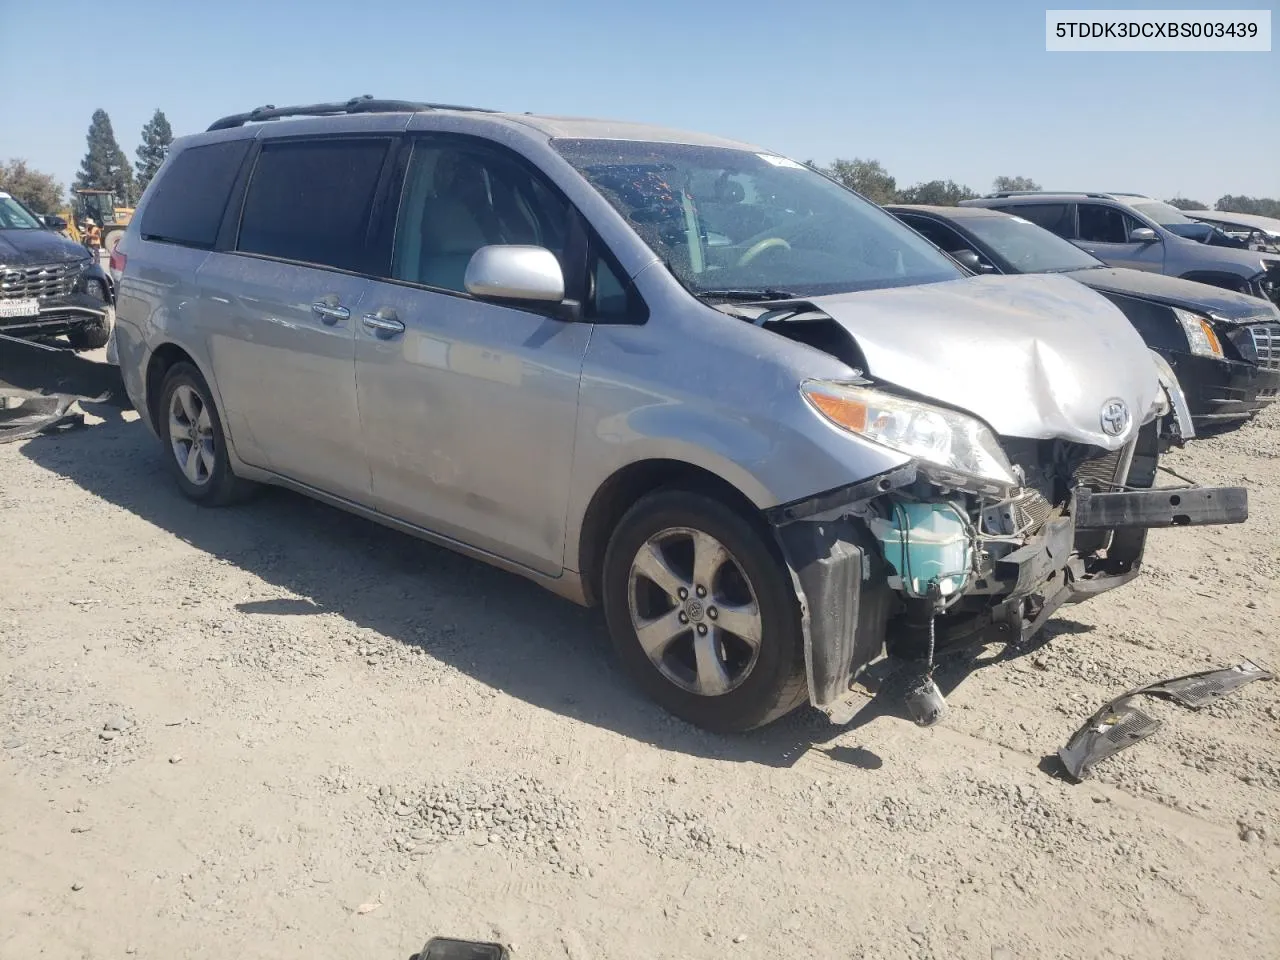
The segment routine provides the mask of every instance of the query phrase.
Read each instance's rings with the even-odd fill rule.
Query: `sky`
[[[56,11],[36,0],[0,0],[0,160],[22,158],[68,185],[79,165],[92,112],[104,108],[131,162],[145,121],[162,108],[178,136],[202,130],[217,117],[256,107],[345,99],[357,95],[468,104],[506,110],[644,121],[746,140],[799,160],[878,158],[901,185],[948,178],[986,192],[997,175],[1030,176],[1047,188],[1131,191],[1212,202],[1226,193],[1280,198],[1280,44],[1269,53],[1047,53],[1044,5],[976,0],[967,3],[667,0],[432,3],[427,0],[154,2],[57,0]],[[1249,7],[1198,0],[1201,9]],[[1169,9],[1167,2],[1127,7]]]

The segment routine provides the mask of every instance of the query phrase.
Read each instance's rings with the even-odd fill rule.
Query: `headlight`
[[[961,413],[904,398],[867,387],[824,381],[806,381],[801,388],[806,400],[823,416],[843,429],[936,467],[927,471],[933,479],[955,485],[974,480],[1009,488],[1018,485],[1013,469],[993,433],[977,419]]]
[[[1221,346],[1211,324],[1207,317],[1174,307],[1174,313],[1185,333],[1191,352],[1195,355],[1221,358],[1223,354]]]
[[[105,302],[107,300],[106,287],[102,280],[97,278],[88,278],[85,282],[85,293]]]

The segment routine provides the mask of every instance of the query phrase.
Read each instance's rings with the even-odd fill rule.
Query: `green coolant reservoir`
[[[876,518],[870,521],[871,531],[881,542],[885,558],[897,575],[889,583],[915,597],[928,597],[929,583],[937,579],[942,597],[949,596],[963,589],[971,569],[972,546],[965,517],[950,503],[897,502],[889,519]]]

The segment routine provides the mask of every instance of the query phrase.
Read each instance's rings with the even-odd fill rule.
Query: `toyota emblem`
[[[1118,437],[1125,433],[1130,423],[1130,416],[1128,408],[1124,401],[1118,398],[1112,398],[1102,405],[1100,420],[1103,432],[1109,436]]]

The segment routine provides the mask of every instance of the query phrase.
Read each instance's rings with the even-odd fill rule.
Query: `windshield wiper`
[[[761,288],[759,289],[727,289],[698,291],[697,296],[708,299],[720,299],[729,301],[748,302],[762,302],[801,299],[800,295],[787,291],[774,288]]]

